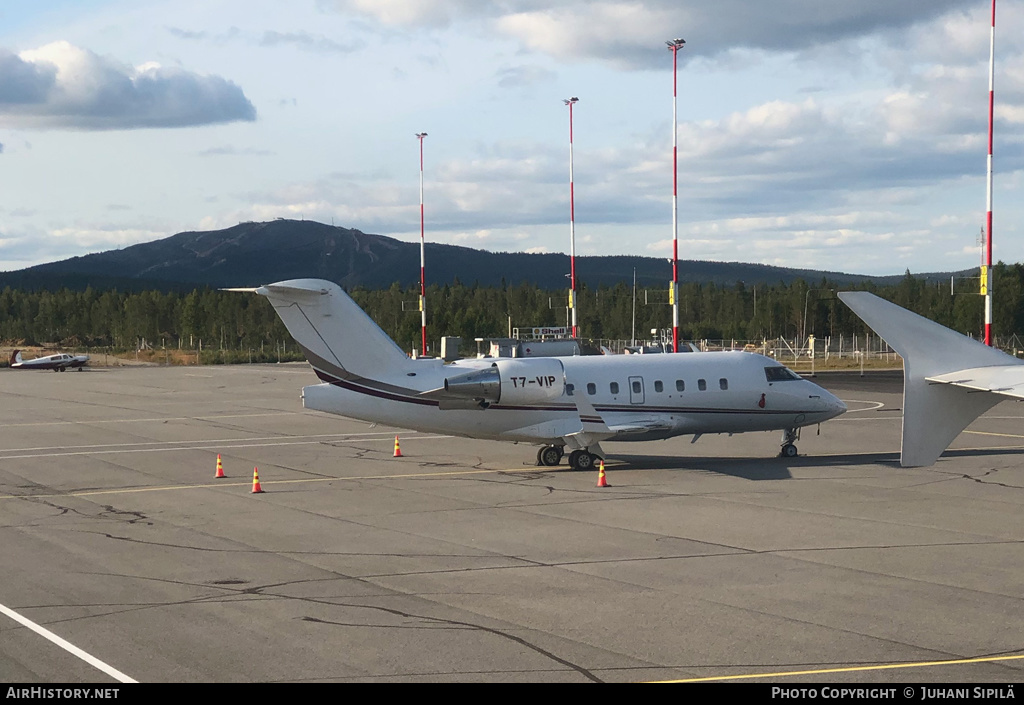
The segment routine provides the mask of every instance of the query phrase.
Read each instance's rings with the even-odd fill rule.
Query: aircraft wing
[[[527,438],[539,440],[548,440],[560,438],[566,438],[582,432],[580,420],[569,417],[504,431],[501,435],[513,438]]]
[[[585,394],[581,391],[572,397],[579,415],[578,428],[575,432],[562,435],[568,447],[574,449],[588,449],[604,458],[604,454],[600,447],[600,441],[614,436],[615,432],[610,429],[602,416],[593,406]]]
[[[627,423],[619,424],[612,424],[608,426],[609,431],[616,435],[627,435],[638,434],[656,431],[665,431],[674,428],[671,424],[662,419],[656,418],[650,418],[646,419],[634,419]]]
[[[609,427],[600,413],[595,410],[593,406],[583,393],[577,393],[571,397],[577,408],[577,416],[568,416],[539,424],[508,430],[502,436],[543,440],[562,438],[565,442],[566,447],[572,450],[581,449],[588,449],[599,456],[604,457],[603,451],[600,447],[600,441],[615,436],[617,432]]]
[[[928,382],[953,385],[976,391],[989,392],[1015,398],[1024,399],[1024,366],[1016,365],[994,366],[964,369],[941,375],[929,376],[925,378]]]

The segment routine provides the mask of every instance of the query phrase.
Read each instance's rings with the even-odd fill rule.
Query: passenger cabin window
[[[685,389],[685,384],[683,380],[676,380],[675,383],[676,390],[679,392],[683,392]]]
[[[588,383],[587,386],[587,391],[588,395],[595,395],[596,393],[596,384],[594,383]]]
[[[569,383],[568,382],[565,386],[565,390],[567,395],[569,396],[573,396],[574,390],[574,385]]]
[[[658,380],[654,382],[654,386],[655,392],[659,393],[663,392],[664,385],[663,385],[662,381]]]
[[[728,380],[725,378],[720,378],[719,383],[720,389],[723,390],[727,390],[728,388]]]
[[[698,389],[701,391],[705,391],[707,387],[706,380],[704,379],[698,379]]]
[[[633,381],[632,384],[632,390],[634,394],[640,394],[641,392],[641,383],[638,381]]]
[[[610,383],[610,390],[611,394],[616,395],[619,393],[619,386],[617,382],[614,382]]]
[[[765,367],[765,374],[768,382],[774,382],[796,380],[802,379],[799,376],[784,366]]]

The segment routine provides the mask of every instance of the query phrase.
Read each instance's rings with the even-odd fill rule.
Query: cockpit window
[[[784,366],[773,366],[765,368],[765,374],[768,382],[773,382],[795,380],[801,379],[799,376]]]

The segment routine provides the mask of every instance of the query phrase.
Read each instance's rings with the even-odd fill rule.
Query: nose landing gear
[[[798,450],[794,443],[799,439],[799,428],[791,428],[784,431],[779,457],[792,458],[798,456]]]

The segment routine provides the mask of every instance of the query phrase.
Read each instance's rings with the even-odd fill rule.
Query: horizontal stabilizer
[[[1024,399],[1024,365],[1008,365],[965,369],[941,375],[931,376],[926,379],[930,382],[954,385],[977,391],[983,391],[1021,399]]]
[[[976,418],[1001,400],[1001,395],[1024,398],[1024,363],[998,350],[962,335],[867,292],[839,292],[839,298],[900,355],[904,362],[904,392],[901,464],[905,467],[932,465],[953,440]]]

